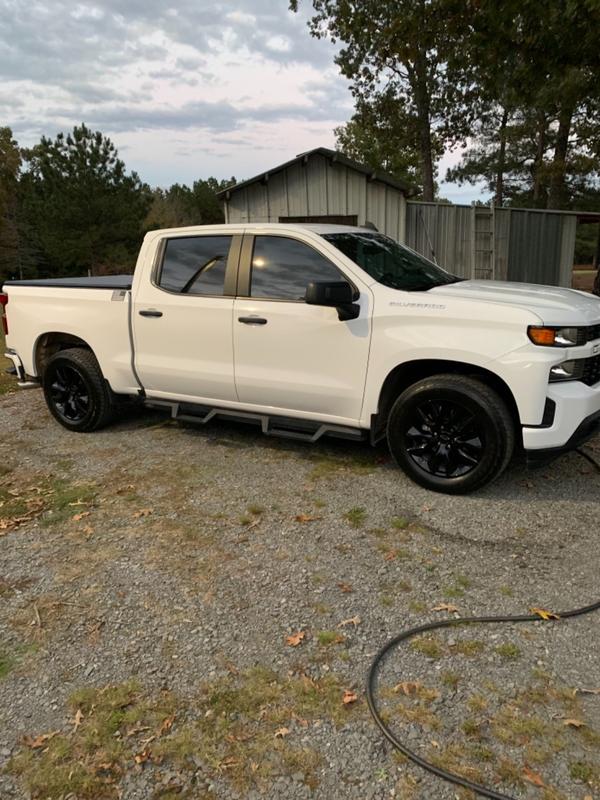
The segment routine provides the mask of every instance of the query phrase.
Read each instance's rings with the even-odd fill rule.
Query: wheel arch
[[[465,362],[441,359],[422,359],[403,363],[393,368],[388,374],[383,382],[378,401],[377,412],[373,415],[371,427],[371,439],[374,444],[385,436],[386,425],[390,410],[397,397],[407,388],[422,379],[441,374],[452,374],[484,379],[486,384],[496,391],[506,403],[511,416],[515,424],[515,435],[520,439],[521,423],[518,408],[515,398],[508,384],[495,373],[483,367]]]
[[[36,341],[34,347],[33,361],[37,377],[41,378],[45,367],[50,357],[58,351],[75,347],[86,349],[93,353],[93,350],[89,343],[76,335],[64,332],[54,331],[41,334]]]

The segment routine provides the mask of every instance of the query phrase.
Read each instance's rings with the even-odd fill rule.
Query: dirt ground
[[[395,798],[438,800],[471,796],[406,763],[384,741],[369,716],[363,689],[368,667],[378,647],[400,630],[429,620],[476,614],[526,613],[531,606],[558,611],[592,602],[599,594],[600,477],[578,453],[534,473],[515,463],[498,482],[472,497],[437,496],[414,485],[390,463],[385,449],[331,441],[309,446],[265,437],[252,427],[216,423],[206,428],[187,427],[153,413],[135,413],[96,435],[71,435],[50,419],[38,390],[0,396],[0,799],[36,798],[150,800],[184,798]],[[452,629],[416,640],[392,654],[381,675],[380,696],[386,719],[408,744],[430,760],[515,798],[581,800],[600,797],[600,613],[571,621]],[[599,439],[586,447],[600,459]]]

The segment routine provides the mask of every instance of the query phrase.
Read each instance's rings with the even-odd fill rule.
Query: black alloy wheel
[[[407,453],[420,468],[432,475],[443,478],[453,478],[463,476],[475,468],[481,461],[486,443],[485,428],[478,416],[462,404],[446,399],[438,400],[426,399],[421,403],[416,405],[405,434],[405,445]]]
[[[453,494],[464,494],[484,486],[499,476],[509,463],[514,449],[516,425],[504,399],[481,379],[464,375],[442,374],[420,380],[402,392],[391,407],[387,423],[387,436],[390,450],[396,462],[414,481],[431,490]]]
[[[116,399],[104,377],[97,360],[91,350],[80,348],[63,349],[50,357],[43,370],[42,384],[47,405],[51,413],[60,424],[71,431],[88,432],[98,430],[110,421],[114,412]]]
[[[74,365],[65,362],[51,365],[50,388],[50,398],[58,415],[70,423],[81,423],[90,412],[90,392],[84,377]]]

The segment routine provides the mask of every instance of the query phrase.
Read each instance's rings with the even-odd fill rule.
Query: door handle
[[[162,312],[154,309],[139,310],[139,315],[145,317],[158,318],[163,316]]]
[[[240,323],[252,325],[267,325],[267,319],[256,316],[249,316],[247,317],[238,317],[238,320]]]

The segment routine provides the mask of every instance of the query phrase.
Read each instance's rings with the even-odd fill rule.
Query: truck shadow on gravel
[[[207,426],[176,420],[159,411],[131,409],[107,431],[116,434],[143,429],[171,429],[174,435],[196,438],[199,444],[210,447],[223,447],[235,450],[255,450],[303,460],[315,464],[313,471],[316,477],[326,477],[328,472],[334,473],[341,470],[365,474],[379,472],[389,477],[393,474],[400,481],[426,496],[439,496],[417,486],[396,466],[384,441],[373,447],[368,441],[358,442],[325,437],[315,443],[301,443],[281,437],[269,436],[262,433],[257,425],[225,420],[213,420]],[[576,500],[593,501],[599,497],[600,480],[593,466],[577,452],[570,452],[541,467],[529,469],[522,454],[515,455],[504,474],[496,481],[471,495],[461,497],[464,502],[492,500],[529,503],[533,500]],[[600,437],[585,445],[585,451],[600,461]]]

